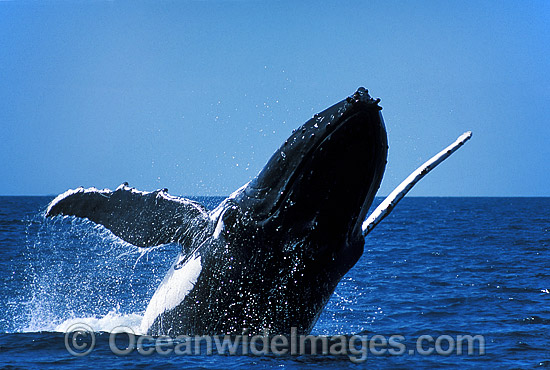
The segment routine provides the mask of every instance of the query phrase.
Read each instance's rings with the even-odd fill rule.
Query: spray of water
[[[119,239],[103,227],[82,219],[71,217],[57,217],[50,220],[38,215],[29,222],[26,235],[25,257],[27,264],[24,275],[24,287],[21,293],[21,304],[14,320],[16,324],[16,331],[64,331],[75,322],[85,322],[97,331],[109,331],[116,326],[123,325],[138,328],[147,304],[180,249],[177,245],[165,245],[146,250],[135,247]]]

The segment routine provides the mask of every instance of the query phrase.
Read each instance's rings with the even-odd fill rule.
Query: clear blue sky
[[[114,188],[124,181],[144,191],[167,186],[174,195],[226,195],[253,177],[292,130],[317,112],[353,93],[358,86],[366,86],[374,97],[380,97],[389,137],[389,162],[379,195],[386,195],[411,171],[468,129],[475,133],[471,141],[412,190],[412,195],[447,196],[550,196],[550,1],[307,1],[152,1],[148,2],[118,1],[0,1],[0,195],[56,194],[81,185]]]

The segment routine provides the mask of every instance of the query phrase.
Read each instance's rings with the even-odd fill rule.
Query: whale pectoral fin
[[[209,222],[208,214],[205,208],[196,202],[183,198],[168,195],[165,189],[152,192],[144,192],[138,191],[123,184],[114,191],[107,189],[101,190],[94,188],[70,190],[58,196],[51,202],[46,211],[46,217],[51,217],[59,215],[82,217],[104,226],[117,236],[129,243],[139,247],[150,247],[170,243],[180,243],[185,249],[191,239],[203,232],[206,228]]]
[[[431,158],[413,172],[387,196],[384,200],[370,215],[362,224],[362,232],[364,237],[376,227],[395,207],[413,187],[417,183],[428,173],[455,152],[471,138],[473,132],[469,131],[463,134],[454,142]]]

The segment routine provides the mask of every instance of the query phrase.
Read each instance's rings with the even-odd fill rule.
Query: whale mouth
[[[383,121],[372,116],[371,112],[360,110],[342,121],[317,144],[310,151],[297,166],[280,194],[278,200],[269,213],[268,218],[279,217],[289,218],[289,228],[293,228],[299,221],[312,220],[308,223],[321,228],[329,228],[339,235],[347,234],[348,238],[360,235],[360,227],[379,187],[385,164],[387,146]]]
[[[249,210],[255,222],[265,225],[276,219],[276,223],[289,230],[319,226],[328,227],[337,235],[360,236],[360,225],[370,205],[379,186],[385,166],[387,153],[387,142],[386,133],[378,102],[368,96],[365,90],[359,90],[354,96],[335,105],[315,116],[298,129],[272,157],[259,175],[237,194],[234,200],[241,205],[243,210]]]

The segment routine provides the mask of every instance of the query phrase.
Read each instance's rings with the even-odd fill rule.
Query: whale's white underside
[[[194,254],[181,268],[175,269],[175,263],[171,268],[154,294],[147,308],[141,323],[141,332],[146,333],[148,329],[153,323],[155,319],[166,311],[173,309],[181,303],[194,286],[202,270],[201,257],[199,254]]]

